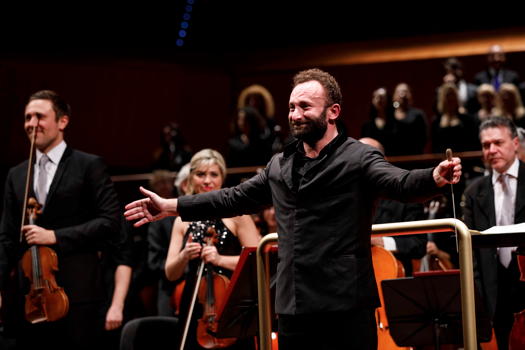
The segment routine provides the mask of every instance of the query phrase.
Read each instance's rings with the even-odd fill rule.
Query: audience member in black
[[[189,146],[184,139],[177,123],[173,122],[170,122],[164,126],[161,133],[160,146],[155,152],[153,156],[154,160],[152,168],[155,169],[163,169],[173,171],[178,171],[182,166],[190,161],[192,154],[192,152]]]
[[[283,127],[277,123],[274,117],[275,113],[275,106],[272,94],[263,85],[255,84],[244,89],[239,96],[238,103],[238,108],[240,109],[244,107],[253,107],[262,115],[266,122],[267,126],[274,135],[272,146],[272,154],[282,152],[284,147],[287,143],[287,135]]]
[[[418,235],[410,235],[391,237],[371,237],[371,244],[382,247],[394,254],[396,258],[402,262],[405,272],[405,276],[411,276],[413,270],[412,259],[421,259],[426,253],[426,249],[427,239],[426,235],[420,234]],[[393,200],[381,199],[378,203],[373,222],[375,224],[409,221],[423,220],[426,219],[424,212],[424,206],[420,203],[404,203]],[[384,154],[384,148],[378,141],[371,138],[361,138],[359,141],[376,148]]]
[[[261,115],[265,120],[269,128],[273,129],[276,124],[274,117],[275,113],[275,105],[273,97],[269,90],[265,87],[261,85],[257,84],[253,84],[243,89],[239,95],[237,104],[237,108],[241,109],[244,107],[252,107],[259,111]]]
[[[502,83],[510,83],[518,87],[520,83],[520,79],[518,73],[504,67],[506,60],[505,52],[500,45],[492,45],[489,49],[487,56],[487,68],[484,70],[477,73],[474,80],[476,85],[480,85],[485,83],[493,85],[496,91],[499,91]]]
[[[175,311],[171,296],[172,297],[176,283],[169,281],[166,277],[164,269],[170,241],[171,239],[171,234],[175,217],[168,217],[158,221],[150,223],[148,230],[148,265],[150,270],[155,274],[158,279],[157,308],[157,315],[162,316],[174,316]],[[187,178],[190,171],[190,164],[186,163],[178,173],[174,184],[180,196],[186,193]],[[167,196],[173,197],[173,194],[168,194]],[[154,190],[157,187],[151,186]]]
[[[362,126],[361,133],[361,137],[367,137],[375,139],[388,148],[392,141],[393,115],[393,111],[394,111],[391,99],[386,89],[382,87],[373,91],[372,96],[369,118]]]
[[[449,83],[445,83],[439,88],[437,109],[439,114],[435,116],[431,126],[432,153],[444,153],[448,147],[455,152],[471,151],[480,149],[479,141],[477,135],[478,126],[476,120],[470,115],[461,112],[461,108],[459,98],[458,91],[455,84]]]
[[[272,155],[272,146],[274,139],[273,133],[269,129],[265,120],[256,108],[250,107],[244,107],[239,109],[232,125],[233,136],[228,140],[228,163],[231,167],[254,166],[264,166],[270,159]]]
[[[520,94],[516,86],[512,84],[507,83],[503,83],[500,88],[497,95],[496,104],[496,110],[495,112],[497,116],[505,117],[513,121],[515,125],[521,127],[525,127],[525,111]]]
[[[477,97],[477,86],[464,80],[462,63],[456,57],[451,57],[446,60],[443,65],[445,70],[445,75],[443,78],[443,83],[452,83],[457,87],[459,98],[461,113],[474,115],[480,108]],[[436,92],[438,95],[439,91],[439,87]]]
[[[475,116],[479,124],[490,117],[496,116],[496,102],[497,96],[496,92],[494,88],[491,84],[481,84],[477,90],[477,97],[480,107]]]
[[[394,116],[393,139],[396,140],[389,145],[390,149],[385,150],[387,156],[409,155],[420,154],[424,153],[428,135],[426,116],[423,111],[412,106],[412,94],[409,86],[405,83],[401,83],[396,86],[393,97]]]

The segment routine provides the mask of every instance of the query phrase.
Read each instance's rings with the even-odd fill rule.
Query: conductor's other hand
[[[177,208],[177,199],[166,199],[159,196],[155,193],[140,186],[140,191],[147,197],[130,203],[125,206],[126,211],[125,211],[124,216],[128,221],[139,220],[133,224],[136,228],[146,223],[156,221],[171,215],[177,215],[176,206]]]
[[[450,160],[444,160],[434,169],[433,174],[434,180],[438,187],[441,187],[447,184],[457,184],[459,181],[462,173],[461,168],[462,170],[461,162],[460,158],[454,157]]]

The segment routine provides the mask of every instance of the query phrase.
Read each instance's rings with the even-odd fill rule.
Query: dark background
[[[0,140],[3,151],[0,155],[0,179],[3,183],[7,169],[25,159],[29,148],[22,126],[24,105],[30,94],[41,89],[54,89],[72,104],[73,114],[66,135],[67,144],[84,151],[101,155],[105,158],[113,175],[149,172],[154,150],[158,147],[161,127],[168,121],[176,120],[194,152],[207,146],[225,152],[239,91],[252,84],[262,84],[272,93],[275,100],[277,123],[287,126],[287,105],[292,75],[299,70],[313,66],[311,57],[322,57],[314,65],[327,70],[339,80],[344,95],[343,118],[351,136],[358,137],[361,124],[367,119],[371,93],[379,86],[386,86],[391,92],[397,83],[404,81],[413,87],[414,105],[425,110],[430,123],[435,89],[442,81],[444,57],[437,52],[434,57],[399,61],[382,60],[359,64],[328,64],[326,59],[335,54],[338,46],[377,47],[384,43],[441,36],[453,41],[456,34],[480,37],[485,32],[523,32],[519,19],[513,19],[512,10],[484,9],[478,14],[472,9],[459,9],[450,4],[412,5],[407,3],[390,5],[371,3],[360,4],[358,10],[350,3],[338,1],[309,2],[301,1],[245,1],[179,0],[166,5],[152,3],[115,5],[84,3],[52,8],[45,4],[12,10],[5,7],[0,10],[0,93],[1,117]],[[477,52],[460,57],[465,67],[465,76],[469,80],[486,65],[485,55]],[[525,76],[525,51],[508,52],[508,66]],[[183,46],[176,45],[185,12],[190,14]]]

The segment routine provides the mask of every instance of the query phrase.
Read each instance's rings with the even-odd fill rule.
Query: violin
[[[45,246],[32,245],[23,255],[21,264],[25,276],[30,280],[31,284],[30,290],[25,299],[25,317],[31,323],[36,323],[46,321],[55,321],[63,317],[68,313],[69,303],[67,296],[62,288],[57,285],[54,274],[58,269],[58,261],[56,253],[53,249]],[[28,220],[30,225],[34,225],[37,215],[41,213],[41,206],[34,197],[28,198],[27,209]]]
[[[21,267],[25,276],[30,280],[30,289],[25,299],[25,318],[31,323],[37,323],[47,321],[55,321],[63,317],[67,314],[69,307],[69,303],[68,298],[63,289],[57,285],[54,274],[58,269],[58,259],[55,251],[49,247],[36,245],[32,245],[24,254],[21,261]],[[27,224],[34,225],[38,215],[42,213],[42,205],[34,198],[29,196],[29,189],[32,182],[32,166],[34,157],[38,124],[33,130],[25,187],[20,235],[20,241],[22,241],[23,235],[23,227]]]
[[[197,274],[197,281],[193,293],[188,314],[186,320],[181,342],[180,349],[184,349],[185,344],[195,304],[197,299],[203,307],[203,315],[197,322],[197,341],[200,346],[207,349],[212,349],[228,347],[236,342],[237,338],[217,338],[212,335],[217,329],[216,311],[219,307],[218,303],[224,300],[229,281],[227,277],[213,271],[213,266],[202,261],[199,266]],[[208,227],[206,234],[205,241],[207,246],[216,245],[218,234],[213,227]],[[176,305],[179,305],[180,299],[183,294],[181,290],[185,287],[183,283],[180,283],[174,292],[175,298],[180,298],[176,301]],[[203,271],[206,266],[206,272],[203,277]]]

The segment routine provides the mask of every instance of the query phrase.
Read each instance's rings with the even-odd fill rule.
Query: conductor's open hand
[[[460,158],[454,157],[450,160],[444,160],[434,169],[433,174],[434,180],[439,188],[447,184],[455,184],[459,182],[462,173],[461,168],[462,170],[461,162]]]
[[[170,215],[177,215],[176,208],[177,199],[166,199],[159,196],[153,192],[140,187],[140,191],[147,197],[142,199],[132,202],[125,206],[126,212],[125,210],[124,216],[128,221],[139,220],[133,224],[136,228],[144,224],[159,220]]]

